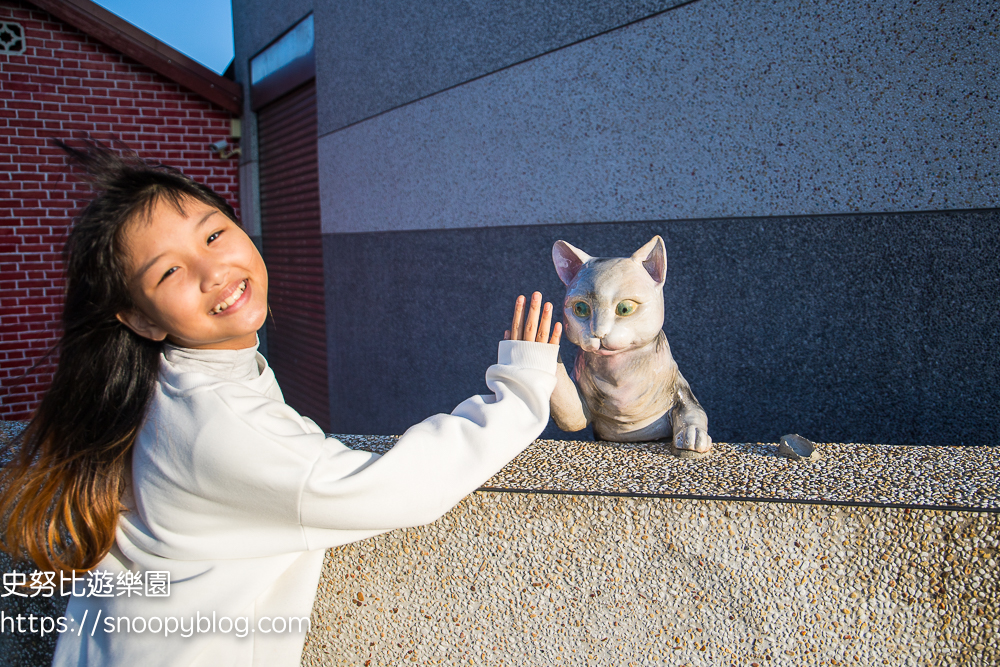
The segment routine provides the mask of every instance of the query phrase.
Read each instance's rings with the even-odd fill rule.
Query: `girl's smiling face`
[[[239,226],[218,209],[192,198],[184,198],[179,208],[166,197],[160,197],[147,218],[133,221],[123,232],[130,290],[138,310],[118,313],[118,319],[139,335],[154,340],[166,340],[180,347],[207,349],[241,349],[256,345],[256,332],[264,323],[267,312],[267,271],[257,248]]]

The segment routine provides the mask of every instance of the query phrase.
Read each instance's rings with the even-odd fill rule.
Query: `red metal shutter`
[[[263,254],[268,269],[270,317],[267,322],[267,355],[288,404],[317,423],[325,430],[329,430],[329,409],[327,367],[327,346],[317,154],[317,138],[315,85],[312,81],[258,111],[259,183]]]

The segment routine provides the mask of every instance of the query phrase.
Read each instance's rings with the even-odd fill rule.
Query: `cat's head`
[[[607,356],[645,345],[657,337],[662,327],[664,314],[663,288],[667,267],[664,243],[660,236],[656,236],[628,258],[595,258],[560,239],[553,245],[552,254],[557,273],[567,288],[563,311],[563,325],[566,337],[586,351]]]

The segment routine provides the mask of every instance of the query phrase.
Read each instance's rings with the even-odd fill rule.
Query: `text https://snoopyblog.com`
[[[252,633],[308,633],[310,626],[310,617],[261,617],[254,622],[249,616],[232,617],[226,616],[218,617],[215,612],[203,615],[198,611],[194,616],[134,617],[103,615],[100,609],[92,619],[88,619],[90,610],[86,609],[78,624],[74,619],[63,616],[56,617],[27,614],[9,615],[0,609],[0,633],[36,634],[43,637],[52,633],[75,632],[79,637],[85,632],[93,637],[99,632],[107,633],[162,634],[166,637],[176,635],[187,638],[197,634],[219,633],[245,637]]]

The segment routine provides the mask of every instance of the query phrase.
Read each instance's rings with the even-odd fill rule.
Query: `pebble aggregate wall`
[[[135,62],[27,2],[0,0],[0,21],[20,23],[26,34],[26,50],[20,54],[0,54],[0,201],[5,213],[0,228],[0,319],[0,419],[24,419],[30,414],[50,380],[55,358],[42,359],[57,341],[62,295],[61,251],[70,220],[88,193],[68,175],[61,152],[50,144],[53,138],[70,139],[85,133],[102,140],[120,139],[144,157],[165,162],[208,184],[238,207],[238,172],[236,161],[221,161],[209,152],[207,144],[229,136],[231,114],[141,64]]]
[[[1000,659],[1000,580],[996,568],[1000,515],[994,513],[648,498],[479,492],[432,525],[392,533],[329,551],[303,656],[302,665],[599,665],[773,666],[778,665],[996,665]]]
[[[720,444],[714,456],[695,462],[666,458],[650,446],[610,447],[605,443],[537,441],[477,491],[432,525],[393,532],[328,551],[302,659],[306,666],[430,664],[457,665],[665,665],[763,667],[810,665],[995,665],[1000,658],[1000,496],[997,492],[995,448],[898,448],[820,444],[821,461],[805,464],[774,458],[774,444]],[[11,665],[44,667],[50,663],[56,637],[0,632],[0,653]],[[59,599],[4,597],[0,606],[6,613],[58,617],[66,605]],[[896,474],[871,489],[870,475],[851,464],[852,452],[858,448],[862,458],[882,459]],[[693,493],[775,498],[784,492],[792,502],[636,495],[677,492],[675,485]],[[828,475],[823,462],[842,470],[835,488],[822,491],[840,504],[804,503]],[[337,436],[351,447],[385,453],[395,437]],[[764,488],[740,480],[728,485],[707,467],[727,474],[751,468]],[[851,506],[869,490],[883,492],[894,506]],[[0,421],[0,440],[17,434],[24,424]],[[963,510],[929,509],[907,503],[963,505]],[[11,560],[0,551],[0,570],[12,572]],[[949,470],[966,479],[935,481]],[[542,493],[514,491],[534,485],[548,489]]]
[[[636,665],[743,666],[814,665],[995,665],[1000,659],[1000,578],[997,573],[1000,514],[752,502],[477,492],[435,523],[329,550],[302,658],[305,666],[350,665]],[[56,636],[0,635],[0,648],[9,664],[44,667],[50,662]],[[3,600],[5,612],[57,617],[63,612],[63,600],[38,598],[27,602]],[[10,560],[0,552],[0,569],[12,571]]]

